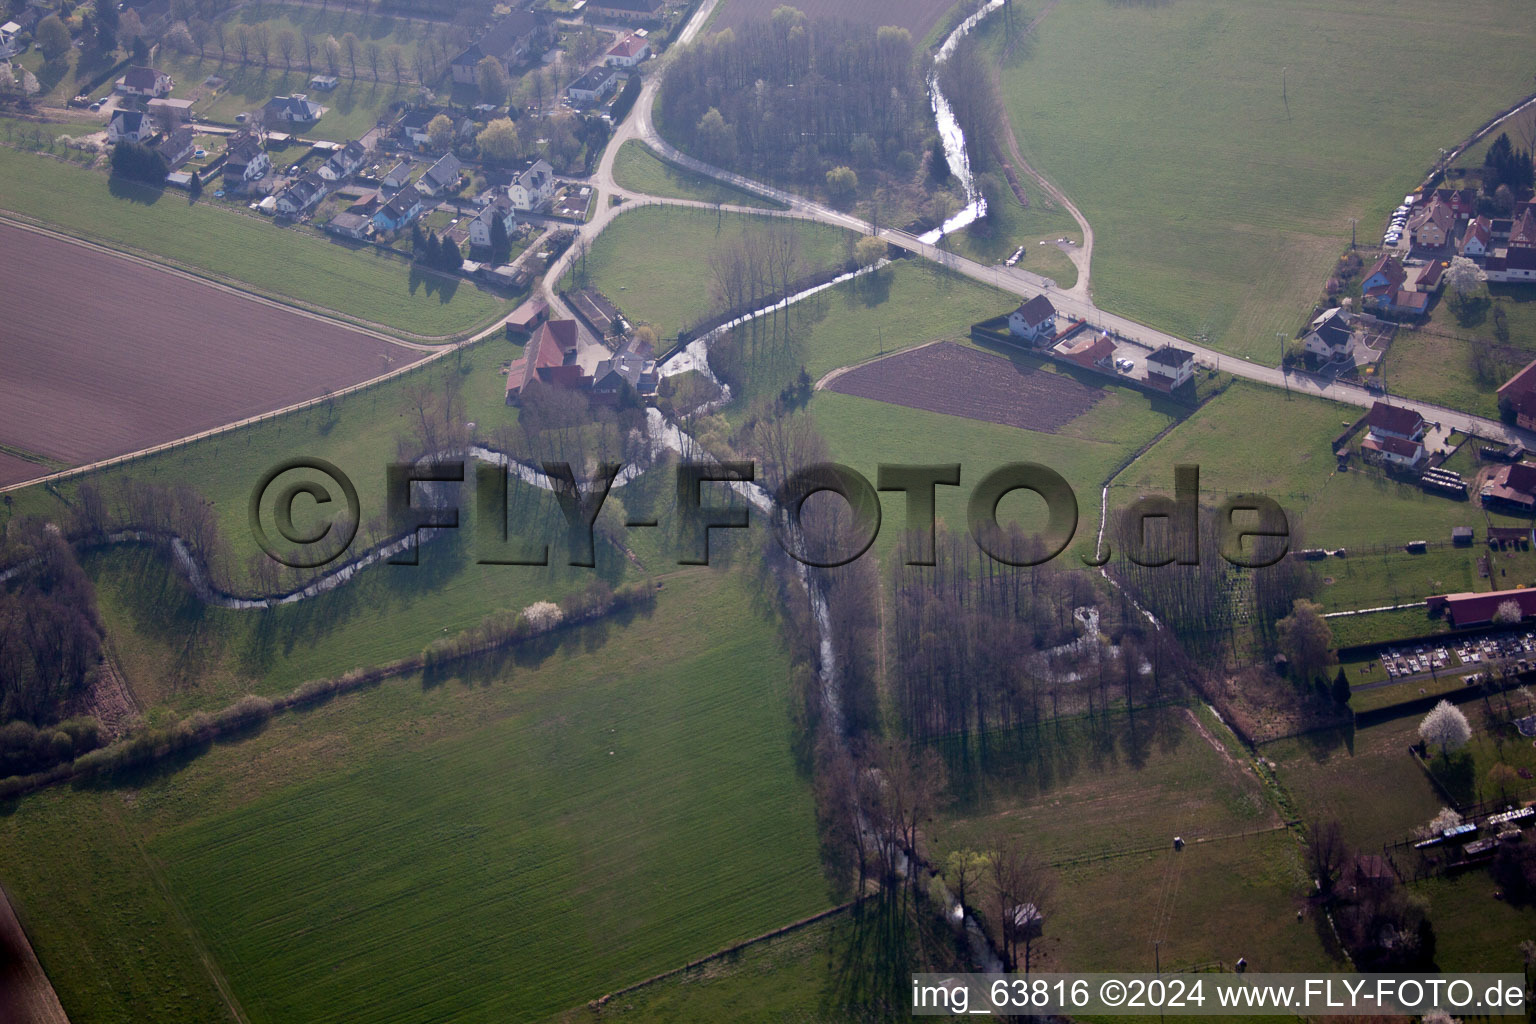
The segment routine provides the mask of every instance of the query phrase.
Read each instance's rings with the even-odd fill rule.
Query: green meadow
[[[1440,150],[1461,141],[1491,115],[1531,92],[1529,53],[1536,47],[1536,24],[1499,0],[1474,0],[1458,6],[1450,23],[1445,6],[1426,0],[1406,0],[1387,9],[1369,0],[1319,4],[1304,0],[1236,5],[1216,0],[1182,0],[1171,4],[1059,4],[1001,66],[1005,101],[1024,156],[1073,199],[1095,229],[1094,293],[1101,306],[1186,337],[1204,336],[1222,350],[1266,361],[1276,359],[1276,332],[1291,336],[1321,292],[1333,260],[1349,242],[1352,218],[1365,242],[1374,241],[1387,213],[1418,184]],[[983,30],[992,54],[1002,50],[1001,21],[993,17]]]
[[[534,1021],[828,906],[808,788],[791,755],[787,657],[742,576],[701,569],[669,578],[654,609],[625,622],[591,627],[441,679],[402,678],[274,721],[258,732],[102,789],[56,789],[17,802],[0,821],[0,869],[71,1019],[207,1022],[231,1017],[215,978],[250,1022]]]

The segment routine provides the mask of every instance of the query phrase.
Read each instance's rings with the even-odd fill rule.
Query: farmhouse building
[[[590,69],[570,84],[567,88],[567,95],[573,104],[588,105],[599,103],[614,90],[617,80],[615,68],[600,64]]]
[[[1406,273],[1401,263],[1390,254],[1383,254],[1365,273],[1361,280],[1362,302],[1368,304],[1380,304],[1402,286],[1406,280]]]
[[[1190,381],[1193,376],[1194,356],[1192,352],[1169,345],[1165,345],[1148,356],[1146,362],[1148,384],[1163,390],[1170,391]]]
[[[1464,592],[1430,597],[1426,603],[1431,614],[1443,613],[1450,624],[1458,628],[1491,624],[1504,602],[1513,601],[1520,612],[1522,619],[1536,615],[1536,590],[1528,588],[1488,592]]]
[[[553,175],[553,168],[546,160],[539,158],[531,162],[517,173],[508,188],[508,196],[516,210],[526,212],[544,208],[552,199],[556,184]]]
[[[589,0],[586,9],[589,21],[593,19],[636,23],[658,21],[664,5],[663,0]]]
[[[514,11],[489,28],[479,39],[454,58],[450,65],[453,81],[462,84],[475,84],[477,80],[477,69],[480,62],[488,57],[496,59],[510,72],[512,68],[526,60],[547,38],[547,24],[544,18],[530,11]]]
[[[644,398],[656,395],[660,377],[653,357],[633,346],[627,346],[612,358],[601,362],[593,376],[592,391],[594,398],[609,404],[617,404],[629,390]]]
[[[1523,512],[1536,511],[1536,465],[1516,463],[1497,469],[1485,482],[1480,493],[1480,500],[1485,506],[1510,508]]]
[[[510,366],[506,387],[506,404],[513,405],[519,401],[525,389],[536,380],[553,387],[575,390],[591,387],[592,378],[584,374],[576,360],[578,349],[578,325],[574,319],[546,320],[537,328],[525,347],[523,356]]]
[[[1470,217],[1475,210],[1477,199],[1477,190],[1472,188],[1460,189],[1441,188],[1435,190],[1432,196],[1432,202],[1438,202],[1446,206],[1455,218]]]
[[[154,131],[149,117],[144,112],[117,108],[113,113],[107,129],[107,138],[109,143],[130,142],[141,142],[153,135]]]
[[[645,60],[650,54],[649,44],[646,39],[631,33],[612,47],[605,56],[604,61],[608,66],[618,68],[633,68]]]
[[[223,171],[226,186],[242,188],[265,177],[271,169],[270,159],[258,138],[247,131],[242,131],[230,139]]]
[[[174,82],[169,75],[150,67],[136,66],[129,68],[123,77],[117,80],[115,88],[117,92],[129,96],[156,98],[165,96],[172,90]]]
[[[1056,310],[1047,297],[1040,294],[1023,303],[1009,315],[1009,329],[1012,334],[1034,342],[1050,338],[1055,332]]]
[[[265,104],[262,111],[263,123],[268,126],[285,123],[308,124],[316,121],[323,115],[323,108],[309,100],[306,94],[297,93],[283,97],[274,97]]]
[[[1498,403],[1501,409],[1511,409],[1515,411],[1517,425],[1524,429],[1536,429],[1536,360],[1533,360],[1497,389]]]
[[[407,184],[374,214],[373,222],[376,229],[384,231],[397,231],[412,224],[421,213],[423,208],[422,195],[414,184]]]
[[[1427,425],[1422,416],[1414,410],[1377,401],[1373,405],[1366,416],[1366,424],[1369,433],[1379,436],[1390,436],[1412,441],[1422,440]]]

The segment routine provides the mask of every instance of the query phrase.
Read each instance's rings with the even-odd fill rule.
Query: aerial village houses
[[[633,23],[654,22],[659,20],[664,6],[664,0],[589,0],[586,9],[587,21],[616,21]]]
[[[1361,282],[1362,296],[1362,305],[1378,309],[1384,312],[1413,315],[1422,315],[1428,308],[1429,295],[1404,287],[1407,282],[1407,271],[1397,258],[1389,254],[1383,254],[1367,271]]]
[[[451,153],[443,156],[426,171],[416,183],[417,188],[428,196],[437,196],[457,189],[463,164]]]
[[[107,131],[107,139],[109,143],[130,142],[141,142],[151,137],[154,133],[153,125],[147,113],[119,108],[113,112]]]
[[[1536,199],[1517,206],[1510,221],[1509,234],[1503,245],[1496,245],[1490,249],[1483,263],[1486,280],[1496,283],[1519,282],[1536,282]],[[1494,230],[1493,234],[1496,238],[1501,233]]]
[[[306,94],[297,93],[290,96],[274,97],[265,104],[262,111],[263,124],[269,127],[282,123],[309,124],[319,120],[323,113],[323,108],[309,100]]]
[[[248,131],[243,130],[229,139],[223,175],[226,186],[244,190],[253,182],[261,181],[271,170],[270,158],[257,137]]]
[[[1416,245],[1429,248],[1442,248],[1451,237],[1457,218],[1451,206],[1437,197],[1414,213],[1408,222],[1408,229]]]
[[[1077,332],[1076,336],[1058,344],[1054,350],[1058,356],[1086,369],[1113,372],[1112,367],[1116,346],[1107,333],[1085,330]]]
[[[423,208],[422,195],[414,184],[407,184],[373,215],[373,223],[375,228],[381,231],[397,231],[409,226],[421,213]]]
[[[193,128],[184,124],[177,127],[165,137],[159,145],[159,151],[166,159],[170,170],[175,171],[190,159],[196,149]]]
[[[545,159],[535,159],[516,174],[508,189],[508,197],[519,212],[528,212],[542,209],[552,200],[556,186],[552,167]]]
[[[1426,424],[1421,415],[1413,410],[1376,401],[1366,416],[1367,435],[1361,444],[1362,456],[1369,461],[1395,468],[1414,470],[1419,469],[1425,460],[1424,436]]]
[[[469,238],[471,245],[481,248],[490,248],[493,243],[493,222],[499,219],[508,236],[512,234],[516,226],[516,212],[509,198],[500,194],[489,202],[470,223]]]
[[[279,214],[291,217],[299,217],[311,210],[329,193],[327,182],[316,173],[311,172],[281,191],[276,198],[276,210]]]
[[[1148,384],[1161,390],[1171,391],[1191,380],[1194,372],[1194,353],[1171,345],[1165,345],[1148,356],[1146,362]]]
[[[1008,316],[1009,331],[1016,336],[1022,337],[1032,342],[1036,342],[1052,337],[1055,332],[1056,310],[1047,297],[1042,294],[1034,297],[1023,303]]]
[[[320,177],[329,182],[337,182],[345,180],[355,174],[366,162],[368,153],[359,141],[353,139],[332,155],[317,171]]]
[[[468,118],[440,107],[430,106],[408,110],[396,125],[396,136],[401,143],[413,149],[425,149],[430,143],[428,127],[433,119],[440,114],[447,116],[454,124],[456,131],[461,138],[471,134],[474,130],[473,122]]]
[[[599,65],[591,68],[567,87],[567,94],[573,104],[582,105],[589,105],[598,103],[614,90],[617,82],[617,74],[615,68],[605,65]]]
[[[129,67],[125,75],[116,82],[116,91],[126,96],[157,98],[165,96],[172,90],[174,83],[170,76],[153,68],[141,66]]]
[[[1343,361],[1348,357],[1352,346],[1358,342],[1357,332],[1352,328],[1348,315],[1338,306],[1325,311],[1312,321],[1311,329],[1304,339],[1304,350],[1322,361]]]
[[[1524,367],[1497,389],[1497,399],[1501,411],[1508,410],[1514,412],[1516,424],[1523,429],[1536,430],[1536,361],[1532,361]]]
[[[547,40],[548,30],[545,18],[530,11],[513,11],[488,29],[479,39],[454,58],[450,65],[453,80],[460,84],[475,84],[477,80],[477,69],[480,62],[487,57],[495,58],[509,71],[529,58]]]
[[[1469,221],[1460,244],[1461,255],[1471,258],[1486,255],[1491,239],[1491,222],[1489,218],[1480,216]]]
[[[616,68],[632,68],[646,60],[650,53],[649,45],[646,39],[631,33],[610,48],[605,56],[605,62],[608,66]]]
[[[386,172],[381,180],[382,187],[393,190],[401,188],[410,181],[411,165],[407,159],[395,164],[390,170]]]

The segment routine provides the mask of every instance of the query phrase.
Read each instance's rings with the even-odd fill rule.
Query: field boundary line
[[[425,352],[435,351],[451,343],[456,336],[444,336],[441,344],[413,341],[386,333],[378,328],[385,326],[348,318],[336,311],[325,312],[282,300],[216,277],[203,275],[171,262],[162,262],[134,251],[115,247],[99,241],[51,228],[11,211],[0,208],[0,222],[22,230],[93,250],[230,294],[315,320],[328,322],[397,346]]]
[[[33,997],[23,1009],[24,1017],[16,1024],[69,1024],[69,1019],[24,927],[4,886],[0,884],[0,933],[12,930],[20,944],[18,951],[21,958],[20,967],[42,981],[42,987],[32,993]]]
[[[860,905],[868,897],[862,896],[852,900],[726,947],[677,967],[670,969],[606,994],[588,1004],[592,1009],[601,1008],[614,998],[629,994],[662,981],[732,955],[752,946],[795,932],[811,925],[838,915]]]
[[[115,456],[0,487],[0,494],[40,485],[48,485],[165,452],[209,438],[232,432],[357,393],[422,368],[484,340],[503,327],[504,317],[479,334],[459,342],[425,350],[423,357],[378,376],[370,378],[320,396],[169,441]]]
[[[160,865],[143,845],[140,833],[123,821],[119,809],[107,799],[101,802],[107,812],[107,816],[126,836],[142,860],[147,872],[204,966],[211,981],[230,1012],[233,1019],[241,1024],[251,1024],[222,971],[176,896]]]

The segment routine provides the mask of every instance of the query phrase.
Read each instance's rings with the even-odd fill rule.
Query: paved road
[[[1046,293],[1059,311],[1155,348],[1168,344],[1194,353],[1197,362],[1261,384],[1367,408],[1382,397],[1357,386],[1302,372],[1285,370],[1221,352],[1100,309],[1080,290],[1064,291],[1047,279],[1022,269],[983,265],[926,242],[908,232],[886,228],[878,236],[890,244],[947,267],[962,275],[1025,299]],[[659,75],[650,75],[631,115],[616,133],[593,179],[602,207],[598,216],[582,230],[587,239],[599,234],[620,208],[611,208],[607,196],[621,192],[612,178],[613,157],[625,141],[637,138],[666,159],[695,172],[785,205],[791,214],[868,234],[872,225],[855,216],[706,163],[678,150],[663,138],[652,123],[651,110]],[[1432,403],[1391,396],[1393,404],[1413,409],[1427,420],[1501,442],[1517,441],[1536,451],[1536,433]],[[691,38],[712,10],[714,1],[702,6],[682,38]],[[748,208],[728,206],[724,209],[761,213]]]

